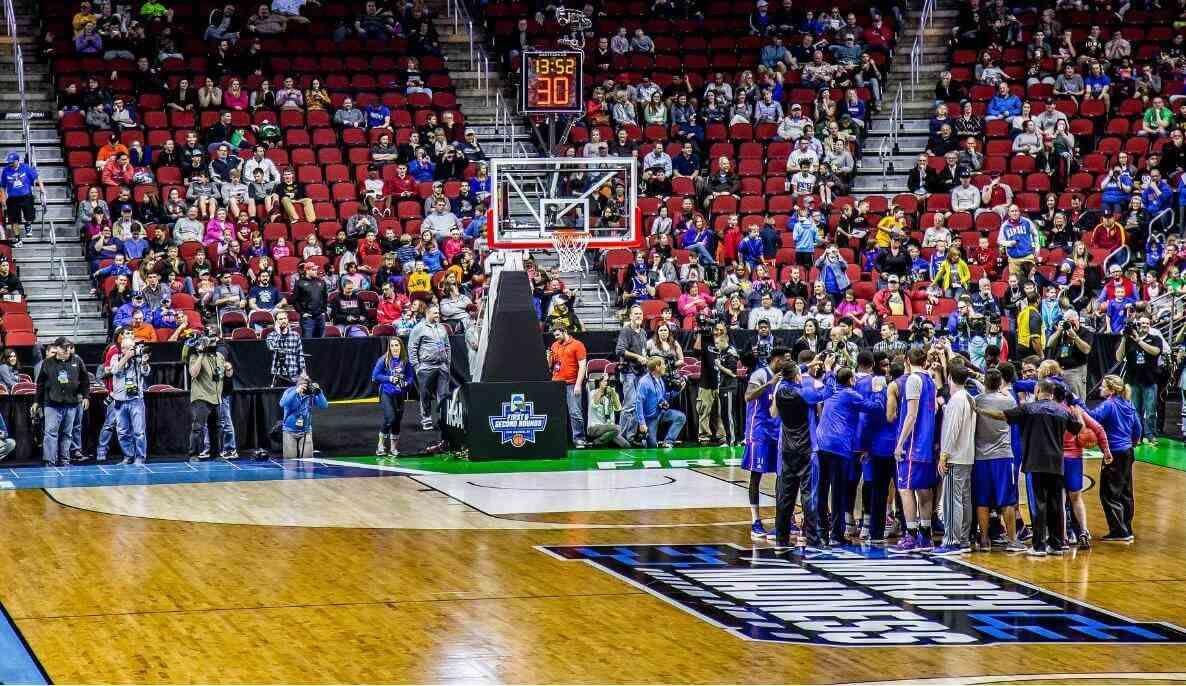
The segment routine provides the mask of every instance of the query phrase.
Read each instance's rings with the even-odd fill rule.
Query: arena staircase
[[[16,34],[0,37],[4,47],[0,51],[0,151],[30,153],[46,186],[46,202],[38,207],[38,221],[32,238],[12,250],[27,295],[29,311],[42,341],[65,335],[82,342],[101,341],[105,339],[105,325],[98,305],[89,293],[90,285],[83,247],[74,225],[74,203],[55,119],[55,105],[49,64],[36,53],[35,38],[39,33],[37,4],[32,0],[14,0]],[[22,95],[18,87],[17,58],[12,47],[15,43],[20,45],[24,76],[29,148],[25,148],[25,128],[22,124]]]
[[[854,180],[852,195],[859,198],[877,194],[888,197],[907,192],[907,173],[914,166],[917,154],[925,150],[929,136],[928,121],[934,109],[933,94],[940,73],[949,67],[949,51],[947,45],[959,14],[957,0],[928,0],[919,7],[913,8],[905,15],[903,25],[899,32],[897,52],[884,88],[881,113],[872,118]]]
[[[517,113],[518,92],[503,78],[482,24],[471,19],[464,4],[458,0],[429,0],[427,4],[433,13],[434,23],[467,128],[473,128],[488,157],[516,157],[535,156],[539,154],[532,139],[530,126]]]

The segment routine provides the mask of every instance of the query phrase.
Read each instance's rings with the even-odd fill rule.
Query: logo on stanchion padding
[[[509,402],[501,402],[501,414],[488,417],[491,431],[500,435],[500,442],[504,444],[509,443],[514,447],[521,447],[529,443],[535,443],[537,434],[546,430],[548,416],[535,413],[534,402],[527,400],[525,394],[512,394]]]

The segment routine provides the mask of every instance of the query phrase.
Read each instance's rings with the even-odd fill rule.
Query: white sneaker
[[[223,451],[220,455],[221,459],[227,460],[238,459],[239,457],[237,450],[232,450],[228,451]]]

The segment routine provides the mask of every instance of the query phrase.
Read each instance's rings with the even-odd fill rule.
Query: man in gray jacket
[[[408,343],[409,359],[415,371],[420,399],[422,430],[432,431],[437,412],[442,411],[450,388],[451,351],[448,331],[440,320],[439,306],[431,305],[426,312],[425,319],[415,326],[409,336]]]

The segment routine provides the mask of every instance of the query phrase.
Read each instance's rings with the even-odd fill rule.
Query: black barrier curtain
[[[307,369],[311,377],[322,386],[330,400],[366,398],[377,395],[377,387],[371,382],[370,373],[375,363],[386,350],[388,338],[364,337],[360,338],[324,338],[303,340]],[[234,385],[236,389],[271,388],[272,354],[264,341],[227,341],[219,347],[235,367]],[[149,345],[152,371],[148,384],[166,384],[178,388],[187,388],[186,376],[179,343],[158,343]],[[452,370],[455,386],[468,381],[470,375],[467,349],[463,334],[451,336]],[[76,349],[92,374],[103,359],[106,344],[80,344]],[[23,368],[30,370],[39,357],[31,348],[19,348]]]

